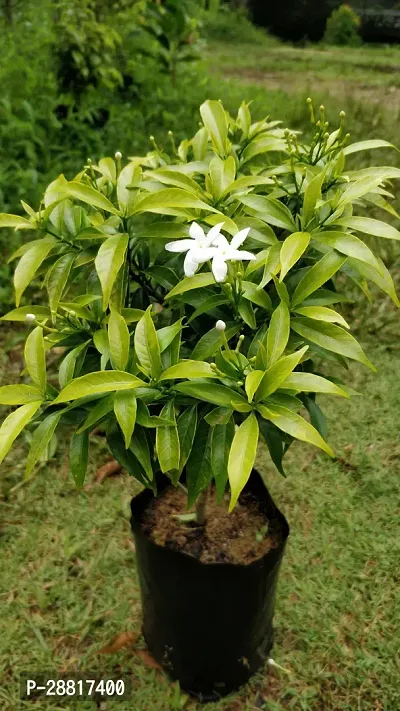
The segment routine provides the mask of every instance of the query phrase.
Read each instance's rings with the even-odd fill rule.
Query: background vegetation
[[[219,98],[233,112],[244,98],[251,101],[255,116],[269,114],[298,130],[308,131],[307,95],[324,104],[332,117],[344,109],[352,139],[385,138],[400,146],[400,47],[379,45],[344,48],[321,44],[285,44],[250,23],[244,11],[225,3],[178,0],[161,3],[148,0],[2,0],[0,27],[0,211],[22,212],[21,199],[36,208],[44,185],[63,171],[71,179],[85,160],[120,151],[131,156],[148,150],[152,134],[158,146],[167,143],[170,129],[178,141],[197,127],[199,104],[206,98]],[[379,368],[377,377],[352,366],[347,382],[366,393],[349,403],[326,403],[333,420],[330,438],[339,456],[333,464],[301,447],[289,453],[289,480],[279,481],[261,452],[260,464],[272,491],[291,522],[293,529],[280,585],[274,658],[291,673],[260,674],[248,689],[210,709],[219,711],[304,709],[310,711],[398,711],[400,701],[396,672],[399,662],[394,633],[400,621],[396,578],[399,456],[397,414],[400,408],[396,373],[399,369],[398,314],[382,296],[373,309],[355,287],[351,308],[366,347]],[[118,632],[140,633],[138,591],[126,509],[135,484],[125,475],[92,487],[78,497],[64,467],[62,443],[28,486],[21,485],[25,440],[4,464],[0,488],[0,544],[4,577],[0,597],[3,610],[0,655],[1,696],[4,709],[29,708],[18,700],[18,673],[28,662],[38,668],[134,671],[135,689],[133,700],[135,711],[198,708],[167,683],[157,670],[147,667],[140,640],[134,654],[124,647],[109,657],[97,653]],[[1,329],[0,384],[16,381],[21,367],[20,332]],[[0,314],[11,306],[10,269],[4,262],[22,236],[0,231]],[[399,282],[400,249],[397,242],[379,244],[381,256]],[[102,439],[98,437],[91,465],[94,478],[106,455]],[[375,163],[399,165],[396,151],[374,152]],[[318,3],[325,8],[317,40],[321,40],[329,14],[337,3]],[[279,3],[289,38],[289,0]],[[369,165],[369,153],[353,159],[354,166]],[[302,28],[299,14],[295,39],[312,36]],[[309,0],[296,4],[309,17]]]

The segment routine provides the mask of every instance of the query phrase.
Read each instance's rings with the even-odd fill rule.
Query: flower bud
[[[226,328],[226,324],[224,321],[220,320],[218,320],[215,326],[216,330],[223,332]]]
[[[33,323],[36,321],[36,317],[35,314],[29,313],[27,313],[25,319],[27,323]]]
[[[118,150],[115,154],[115,158],[118,162],[119,161],[122,159],[122,153],[119,151]]]

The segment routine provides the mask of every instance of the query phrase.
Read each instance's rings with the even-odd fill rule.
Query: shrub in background
[[[328,44],[342,46],[357,46],[361,44],[361,39],[359,34],[360,24],[360,16],[347,4],[342,4],[339,8],[335,9],[327,21],[323,41]]]

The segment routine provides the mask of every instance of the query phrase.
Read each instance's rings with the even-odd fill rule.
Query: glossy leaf
[[[397,229],[385,222],[371,218],[353,216],[345,219],[341,219],[336,222],[336,224],[342,227],[349,228],[366,234],[396,240],[400,240],[400,233]]]
[[[68,253],[59,258],[53,266],[47,276],[47,289],[49,300],[49,304],[51,312],[57,312],[59,302],[64,292],[75,257],[75,253]]]
[[[211,449],[210,456],[212,473],[214,478],[218,498],[221,502],[228,479],[228,464],[229,454],[234,436],[235,432],[235,426],[232,416],[226,424],[219,424],[213,427],[211,433]]]
[[[94,403],[94,406],[84,421],[75,432],[79,433],[91,429],[101,420],[109,413],[113,410],[114,402],[114,394],[111,394],[102,398]]]
[[[215,280],[212,273],[200,273],[202,274],[197,274],[192,277],[186,277],[175,286],[165,297],[165,299],[170,299],[182,294],[186,292],[191,290],[209,286],[215,284]]]
[[[292,329],[307,340],[312,342],[325,349],[357,361],[362,363],[374,371],[376,370],[367,357],[358,343],[352,335],[338,326],[333,324],[306,318],[297,318],[292,320],[291,325]]]
[[[144,469],[131,450],[125,448],[124,441],[119,432],[113,432],[107,435],[107,443],[113,456],[126,471],[144,486],[149,487],[150,485],[146,476]]]
[[[290,329],[290,314],[287,305],[282,301],[273,313],[267,334],[266,345],[268,364],[271,365],[277,361],[284,351],[288,342]]]
[[[135,426],[137,413],[137,400],[134,392],[128,390],[117,392],[114,397],[114,410],[116,418],[124,436],[125,446],[127,450],[130,445]]]
[[[148,440],[144,429],[137,427],[132,438],[130,445],[130,449],[133,453],[143,468],[148,479],[150,481],[154,480],[154,475],[151,458]]]
[[[180,188],[166,188],[149,194],[137,201],[131,212],[132,215],[147,212],[158,214],[176,214],[174,209],[179,208],[186,210],[189,209],[201,209],[210,212],[218,212],[216,209],[209,205],[191,192]]]
[[[151,315],[151,305],[137,324],[134,336],[134,342],[136,355],[145,372],[157,380],[161,374],[162,368],[160,348],[155,327]]]
[[[42,456],[50,442],[56,429],[62,415],[62,411],[52,413],[45,418],[34,431],[29,452],[26,463],[25,480],[29,477],[36,463]]]
[[[43,400],[43,395],[40,389],[34,386],[22,384],[17,384],[13,385],[7,385],[0,388],[0,405],[20,405]]]
[[[204,381],[204,382],[189,381],[174,385],[174,391],[188,395],[200,400],[224,407],[230,407],[245,412],[251,409],[246,400],[241,394],[225,386]]]
[[[29,305],[14,309],[6,314],[0,318],[0,320],[6,321],[25,322],[26,320],[26,315],[33,313],[38,321],[46,319],[50,317],[50,310],[48,307],[40,305]]]
[[[73,434],[71,439],[69,455],[70,470],[73,476],[76,486],[78,489],[82,488],[85,480],[88,462],[89,448],[89,435],[88,430],[79,434]]]
[[[157,428],[156,435],[156,450],[159,463],[162,472],[166,473],[179,468],[180,454],[180,445],[178,431],[176,424],[170,426]],[[175,422],[175,413],[173,399],[165,405],[161,411],[160,416]]]
[[[178,333],[179,334],[182,330],[182,318],[169,326],[157,330],[157,337],[160,349],[160,354],[167,349],[172,342]]]
[[[206,128],[211,138],[214,147],[216,151],[220,156],[224,157],[226,153],[227,149],[228,125],[226,116],[223,106],[217,101],[213,100],[209,100],[201,105],[200,110],[201,117]]]
[[[109,302],[113,286],[118,273],[124,262],[128,243],[128,235],[124,234],[118,234],[107,239],[100,247],[95,260],[95,266],[101,284],[103,296],[103,309],[106,310]]]
[[[191,359],[202,361],[214,356],[221,346],[221,332],[214,328],[204,334],[198,341],[191,354]],[[231,321],[226,324],[225,336],[228,341],[237,333],[239,332],[241,327],[240,324],[233,324]]]
[[[303,226],[307,226],[313,217],[315,208],[318,201],[321,197],[321,189],[325,178],[326,170],[325,168],[318,174],[312,178],[308,184],[304,193],[304,197],[302,210]]]
[[[72,380],[75,374],[78,358],[87,348],[90,342],[89,340],[87,341],[68,352],[62,361],[59,367],[59,379],[60,387],[63,388]]]
[[[8,453],[14,441],[35,414],[41,405],[41,401],[31,402],[20,407],[5,418],[0,428],[0,465]]]
[[[313,239],[333,248],[349,257],[353,257],[369,264],[373,267],[379,270],[379,263],[372,251],[364,242],[352,234],[343,232],[329,231],[313,234]]]
[[[130,389],[145,386],[144,382],[135,376],[125,372],[115,371],[98,371],[79,377],[67,384],[53,403],[72,401],[84,397],[88,395],[99,394],[107,392]]]
[[[71,181],[65,184],[64,191],[65,195],[72,197],[91,206],[112,214],[119,215],[119,212],[108,199],[108,198],[97,190],[83,183],[75,181]]]
[[[279,201],[273,198],[269,198],[259,195],[247,195],[245,196],[240,196],[238,199],[254,213],[267,223],[293,232],[296,227],[291,213],[288,208]]]
[[[44,394],[46,390],[46,384],[47,380],[45,354],[43,334],[43,329],[38,325],[29,335],[26,341],[24,355],[27,369],[34,383],[41,391]]]
[[[311,373],[301,372],[293,372],[287,377],[281,385],[282,389],[289,390],[293,390],[301,392],[308,392],[330,394],[349,398],[348,393],[337,385],[329,380],[320,376]]]
[[[309,347],[305,346],[304,348],[289,355],[282,357],[266,370],[255,394],[256,401],[263,400],[278,389],[288,376],[300,362]]]
[[[18,307],[23,293],[34,277],[37,271],[53,247],[56,241],[54,237],[48,236],[35,242],[33,246],[22,256],[14,272],[14,282],[16,306]]]
[[[280,281],[282,281],[286,275],[303,254],[307,248],[310,240],[310,234],[305,232],[297,232],[288,236],[283,243],[280,252],[280,260],[281,266]]]
[[[292,307],[297,306],[324,284],[332,278],[332,277],[345,262],[347,258],[333,250],[324,255],[313,267],[311,267],[298,283],[292,298]]]
[[[337,323],[346,328],[350,328],[348,324],[342,316],[334,310],[327,308],[323,306],[304,306],[295,308],[295,313],[313,319],[324,321],[330,323]]]
[[[286,408],[275,405],[258,405],[257,408],[264,419],[271,421],[277,427],[290,435],[296,439],[312,444],[324,451],[332,457],[334,456],[333,452],[329,446],[322,438],[315,428],[303,418],[299,415]]]
[[[184,379],[213,378],[218,377],[215,372],[208,363],[195,360],[186,360],[172,366],[162,373],[160,380],[179,379]]]
[[[254,370],[249,373],[246,377],[245,388],[249,403],[251,402],[256,391],[257,390],[264,375],[264,370]]]
[[[23,229],[35,229],[35,225],[25,218],[17,215],[8,214],[4,213],[0,213],[0,228],[6,227],[13,228],[16,230]]]
[[[197,405],[193,405],[182,412],[177,421],[178,434],[180,447],[180,451],[179,466],[172,476],[172,482],[176,485],[179,479],[179,477],[190,455],[196,431],[197,423]]]
[[[188,509],[192,506],[201,492],[210,484],[212,478],[211,457],[211,440],[212,430],[206,422],[202,419],[197,428],[196,433],[192,447],[191,453],[186,465],[186,483],[188,491]]]
[[[130,335],[124,317],[115,310],[111,308],[111,313],[108,324],[108,335],[111,359],[112,364],[114,369],[123,371],[125,370],[129,359],[130,339]]]
[[[259,428],[257,419],[253,411],[239,427],[234,436],[230,450],[228,462],[228,474],[231,491],[231,498],[229,507],[229,511],[232,511],[236,504],[240,494],[249,479],[254,463],[257,451]]]

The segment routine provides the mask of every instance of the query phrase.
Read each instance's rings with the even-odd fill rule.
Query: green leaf
[[[245,324],[246,324],[253,330],[257,329],[257,324],[254,312],[252,306],[250,302],[244,298],[241,298],[239,302],[238,309],[240,315]]]
[[[43,400],[43,396],[40,390],[33,386],[22,384],[17,384],[13,385],[7,385],[0,388],[0,405],[20,405]]]
[[[299,372],[292,372],[281,385],[282,389],[289,390],[294,390],[300,392],[308,392],[330,394],[349,398],[348,393],[334,383],[320,376],[311,373]]]
[[[27,424],[35,414],[41,405],[41,401],[31,402],[20,407],[5,418],[0,428],[0,465],[8,453],[14,441]]]
[[[88,462],[89,446],[89,435],[88,430],[79,434],[73,434],[70,445],[69,456],[70,470],[73,476],[76,486],[78,489],[82,488],[85,480]]]
[[[159,463],[162,472],[166,473],[179,468],[180,454],[180,445],[177,426],[175,425],[164,427],[159,427],[156,432],[156,450]],[[175,412],[173,399],[162,408],[160,416],[175,422]]]
[[[194,379],[207,377],[208,378],[214,378],[218,377],[215,372],[211,367],[209,363],[195,360],[186,360],[172,366],[162,373],[160,380],[177,379]]]
[[[180,446],[180,453],[179,466],[172,476],[171,475],[172,481],[175,486],[179,480],[180,475],[190,455],[195,435],[197,424],[197,405],[195,404],[183,411],[177,421],[178,434]]]
[[[297,229],[291,213],[288,208],[276,199],[266,197],[259,195],[240,195],[238,200],[257,214],[255,215],[267,223],[283,229],[289,230],[292,232]]]
[[[312,319],[319,320],[331,323],[338,323],[346,328],[350,328],[350,327],[343,317],[334,310],[321,306],[304,306],[295,308],[295,313]]]
[[[232,413],[232,407],[217,407],[210,412],[204,418],[209,425],[213,427],[217,425],[223,425],[227,424],[231,417]]]
[[[267,356],[269,365],[271,365],[278,360],[284,351],[288,342],[290,329],[290,314],[287,305],[282,301],[273,313],[267,334],[266,345]]]
[[[236,172],[236,166],[234,158],[231,156],[224,160],[219,157],[216,154],[211,160],[209,166],[209,172],[212,194],[215,199],[219,199],[223,194],[231,183],[234,181]]]
[[[29,305],[14,309],[6,314],[0,318],[0,320],[7,321],[23,322],[26,321],[26,315],[33,313],[38,320],[46,319],[50,317],[50,310],[48,307],[39,305]]]
[[[128,188],[131,187],[139,187],[138,183],[139,183],[141,175],[141,169],[132,162],[128,164],[121,170],[117,183],[117,195],[119,207],[122,213],[128,215],[131,211],[136,200],[136,191]]]
[[[180,188],[166,188],[147,195],[138,201],[131,211],[131,215],[147,212],[158,214],[166,215],[170,214],[174,215],[177,207],[185,210],[190,209],[200,209],[209,212],[219,212],[217,210],[202,200],[192,193]]]
[[[235,432],[235,426],[232,416],[226,424],[219,424],[213,427],[211,431],[211,454],[210,452],[211,468],[215,482],[218,500],[221,502],[228,479],[228,464],[229,454],[234,436]]]
[[[326,440],[328,435],[328,429],[326,419],[322,411],[316,403],[312,398],[307,396],[303,396],[305,406],[309,414],[310,418],[311,425],[316,429],[324,440]]]
[[[103,176],[107,178],[110,182],[115,183],[116,181],[117,174],[115,161],[110,157],[104,157],[99,162],[98,167]]]
[[[333,324],[306,318],[297,318],[292,320],[291,325],[293,330],[307,340],[312,342],[325,349],[357,361],[361,362],[372,370],[376,371],[375,367],[371,363],[354,337],[340,327]]]
[[[313,239],[333,248],[347,256],[355,258],[367,263],[379,270],[379,262],[369,247],[361,240],[355,236],[349,233],[332,231],[334,232],[324,232],[313,234]]]
[[[60,387],[64,388],[74,377],[79,356],[86,350],[90,342],[89,340],[75,348],[68,353],[67,354],[62,361],[59,367],[59,379]]]
[[[53,412],[44,419],[35,430],[33,435],[29,452],[26,464],[25,479],[28,479],[37,461],[41,458],[52,438],[61,417],[63,411]]]
[[[154,324],[151,315],[151,305],[136,326],[134,337],[135,350],[138,359],[143,369],[155,379],[159,379],[162,369],[160,348]]]
[[[130,445],[130,449],[133,453],[143,468],[149,481],[153,481],[154,475],[151,459],[149,445],[145,431],[140,427],[135,428],[135,432]]]
[[[172,168],[162,168],[164,169],[151,170],[148,175],[151,180],[159,181],[164,184],[180,188],[204,199],[205,195],[200,185],[191,177],[177,170],[173,170]]]
[[[108,335],[111,359],[112,365],[115,370],[125,371],[129,359],[130,341],[130,335],[124,317],[115,310],[111,308],[111,313],[108,324]]]
[[[21,229],[28,229],[32,230],[35,229],[35,225],[25,218],[20,216],[9,214],[4,213],[0,213],[0,228],[6,227],[13,228],[16,230]]]
[[[235,409],[245,407],[239,411],[249,411],[251,408],[244,397],[239,393],[229,388],[222,385],[206,382],[200,382],[189,381],[177,384],[173,387],[174,391],[182,393],[193,397],[197,399],[224,407],[229,407]]]
[[[58,396],[53,402],[53,404],[70,401],[90,395],[142,387],[146,385],[143,381],[129,373],[117,371],[98,371],[79,377],[67,384]]]
[[[204,334],[197,343],[192,352],[191,357],[193,359],[202,361],[213,356],[218,351],[221,346],[221,332],[214,328]],[[241,328],[240,324],[234,324],[229,321],[226,325],[225,335],[227,340],[233,337]]]
[[[286,275],[303,254],[307,248],[310,240],[310,234],[305,232],[296,232],[287,237],[283,243],[280,252],[280,260],[281,266],[280,281],[282,282]]]
[[[116,393],[114,399],[114,410],[116,418],[124,436],[125,444],[125,448],[128,449],[130,445],[133,432],[135,427],[137,412],[137,400],[134,392],[127,390],[129,391],[121,391]]]
[[[174,423],[174,421],[168,418],[159,416],[151,416],[147,407],[142,401],[138,401],[137,406],[137,411],[136,420],[138,424],[144,427],[150,428],[172,426]]]
[[[94,407],[89,413],[87,417],[84,421],[79,427],[76,431],[78,434],[82,432],[91,428],[104,417],[113,410],[114,402],[114,393],[105,397],[94,403]]]
[[[186,323],[191,323],[194,319],[203,314],[212,312],[214,309],[223,304],[227,304],[228,301],[225,295],[214,295],[209,297],[197,308],[195,310]]]
[[[254,370],[249,373],[246,377],[245,388],[249,403],[252,402],[253,397],[260,384],[260,383],[263,378],[264,374],[264,370]]]
[[[57,312],[59,302],[62,297],[75,257],[75,253],[67,253],[58,259],[48,273],[46,281],[47,283],[47,290],[49,298],[49,304],[51,312]]]
[[[158,330],[157,331],[157,337],[160,349],[160,353],[166,350],[175,338],[177,334],[181,333],[182,329],[182,323],[183,319],[180,319],[171,325]]]
[[[276,390],[277,390],[302,359],[308,348],[307,345],[300,350],[290,355],[284,356],[267,369],[255,394],[256,401],[263,400]]]
[[[328,253],[312,267],[307,271],[298,284],[292,298],[292,308],[303,302],[307,297],[332,278],[332,277],[345,262],[347,258],[333,250]]]
[[[173,298],[190,290],[196,289],[209,286],[215,284],[215,280],[212,273],[200,273],[202,274],[197,274],[192,277],[186,277],[180,282],[165,296],[165,300]]]
[[[243,281],[242,284],[243,293],[243,297],[248,300],[270,312],[272,309],[272,304],[271,300],[269,296],[263,289],[259,289],[256,285],[251,282]]]
[[[388,294],[395,304],[400,308],[400,302],[396,292],[392,277],[381,259],[379,259],[379,271],[367,264],[354,259],[349,259],[348,262],[350,267],[355,268],[362,276],[376,284],[384,293]]]
[[[201,420],[197,428],[190,456],[186,465],[186,483],[188,491],[188,509],[192,506],[201,492],[210,484],[212,476],[211,461],[211,438],[212,430],[204,420]]]
[[[296,439],[312,444],[329,454],[329,456],[334,457],[334,453],[328,445],[322,438],[315,428],[299,415],[284,407],[276,405],[258,405],[257,409],[264,419],[271,421],[277,427],[281,430],[287,433]]]
[[[111,237],[101,244],[95,260],[95,267],[101,284],[103,296],[103,309],[106,310],[109,302],[112,289],[118,273],[124,262],[129,239],[127,234],[118,234]]]
[[[370,218],[360,217],[355,216],[355,217],[344,218],[336,221],[336,225],[343,227],[352,229],[366,234],[396,240],[400,240],[400,232],[392,226],[382,221]]]
[[[118,216],[119,212],[107,198],[97,190],[83,183],[75,181],[70,181],[65,184],[63,191],[66,196],[70,196],[93,207],[100,209]]]
[[[281,475],[287,477],[283,468],[284,444],[280,431],[272,423],[267,421],[260,417],[259,422],[260,431],[267,445],[272,461]]]
[[[240,157],[240,164],[242,166],[254,157],[269,152],[287,152],[287,142],[281,139],[271,136],[265,136],[265,137],[253,140],[245,147]]]
[[[44,395],[46,391],[46,384],[47,380],[46,369],[45,352],[43,334],[43,329],[38,325],[29,335],[26,341],[24,353],[24,356],[28,372],[34,382]]]
[[[149,483],[146,476],[144,469],[131,450],[125,448],[124,442],[119,432],[113,432],[107,435],[107,443],[113,456],[126,471],[144,486],[149,487]]]
[[[200,112],[204,125],[208,131],[215,150],[220,156],[224,157],[227,153],[228,135],[228,125],[226,115],[223,106],[217,101],[213,100],[209,100],[201,105]]]
[[[142,317],[144,315],[145,311],[141,309],[129,308],[124,308],[121,310],[121,314],[127,324],[132,323],[139,321]]]
[[[304,198],[302,210],[302,220],[303,226],[307,226],[313,217],[315,208],[318,201],[321,197],[321,191],[326,173],[326,169],[322,169],[320,173],[311,179],[304,193]]]
[[[14,281],[16,305],[19,306],[22,294],[35,276],[36,272],[49,253],[56,242],[54,237],[48,236],[35,242],[33,246],[22,256],[16,268],[14,275]]]
[[[364,140],[366,141],[357,142],[345,147],[343,151],[344,155],[346,156],[356,152],[386,147],[395,148],[392,144],[384,140],[376,139]]]
[[[259,432],[258,421],[253,411],[240,426],[234,436],[230,450],[228,464],[228,474],[231,491],[231,499],[228,511],[232,511],[236,504],[239,497],[251,474],[256,456]]]

